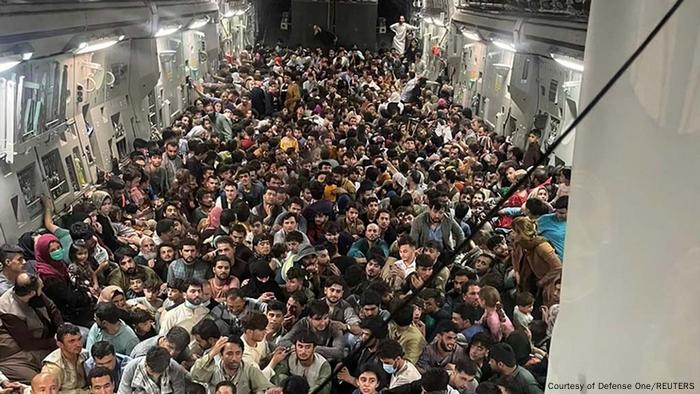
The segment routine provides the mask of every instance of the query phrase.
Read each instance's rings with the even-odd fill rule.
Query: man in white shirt
[[[191,333],[193,327],[201,320],[208,315],[209,309],[203,305],[204,300],[203,295],[203,282],[196,278],[192,278],[184,281],[187,288],[185,296],[185,302],[166,313],[162,320],[160,331],[161,336],[165,335],[173,326],[179,326],[184,328]]]
[[[242,324],[244,332],[241,338],[244,344],[243,360],[256,366],[261,370],[266,379],[270,379],[275,374],[274,369],[287,355],[284,348],[280,347],[275,350],[267,366],[263,368],[259,363],[268,357],[271,351],[265,337],[268,320],[265,314],[261,312],[251,312],[242,319]]]
[[[397,50],[402,57],[405,50],[406,37],[409,30],[416,30],[419,28],[406,23],[405,22],[405,18],[402,14],[399,18],[399,22],[391,25],[390,28],[395,34],[393,41],[393,48]]]

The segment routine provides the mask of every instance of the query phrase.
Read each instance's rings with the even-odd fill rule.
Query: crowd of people
[[[170,125],[157,132],[150,141],[136,139],[128,165],[105,176],[95,190],[60,219],[54,216],[50,199],[44,199],[44,228],[21,236],[17,245],[4,245],[0,253],[0,392],[67,393],[361,393],[541,393],[545,383],[549,343],[558,308],[571,169],[541,166],[540,130],[531,130],[526,150],[513,146],[455,100],[450,84],[427,81],[397,50],[378,51],[250,48],[228,59],[207,84],[193,86],[200,97]],[[485,215],[498,205],[496,217]]]

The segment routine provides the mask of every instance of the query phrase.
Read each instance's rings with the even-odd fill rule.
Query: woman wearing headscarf
[[[18,240],[18,247],[22,249],[22,253],[26,263],[24,270],[28,273],[32,274],[36,274],[36,261],[34,253],[34,249],[35,239],[39,237],[32,232],[27,232],[22,234]]]
[[[257,299],[265,294],[272,295],[278,300],[282,300],[287,299],[278,284],[274,279],[275,273],[270,267],[269,262],[262,260],[254,261],[250,266],[251,277],[246,285],[241,288],[243,296]]]
[[[112,197],[105,191],[98,190],[92,193],[92,201],[97,209],[97,220],[100,224],[103,232],[99,235],[110,250],[114,251],[123,245],[118,239],[116,232],[109,217],[112,206]]]
[[[87,290],[71,285],[67,268],[63,261],[65,252],[58,239],[52,234],[43,234],[35,242],[36,270],[44,285],[44,293],[54,302],[66,321],[85,327],[90,327],[93,323],[94,305],[92,297]]]
[[[535,222],[527,217],[518,217],[513,220],[512,231],[514,246],[511,254],[512,264],[516,279],[518,291],[528,291],[535,295],[535,312],[539,312],[539,306],[543,305],[543,280],[549,279],[549,274],[561,269],[562,264],[553,247],[546,239],[538,235]]]

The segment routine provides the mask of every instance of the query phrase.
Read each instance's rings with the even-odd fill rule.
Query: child
[[[532,294],[528,292],[520,292],[516,294],[515,300],[516,302],[516,307],[514,308],[513,317],[514,323],[516,328],[528,328],[530,323],[534,320],[533,316],[531,315],[534,305],[534,298]]]
[[[133,329],[140,341],[143,341],[149,338],[156,336],[157,332],[155,328],[155,324],[154,317],[147,311],[142,309],[138,309],[131,313],[132,325]]]
[[[72,282],[76,287],[87,291],[94,295],[99,295],[99,286],[96,273],[92,268],[89,259],[89,251],[85,243],[75,242],[70,246],[69,253],[71,263],[68,265],[68,271]]]
[[[187,289],[184,284],[184,280],[177,278],[167,283],[167,299],[163,303],[162,307],[158,311],[155,316],[156,320],[160,322],[163,317],[167,311],[171,310],[185,301],[185,293]]]
[[[492,336],[499,342],[504,338],[514,331],[514,327],[512,323],[502,310],[500,300],[500,295],[497,289],[491,286],[483,286],[479,293],[479,300],[480,306],[485,310],[480,322],[484,327],[488,329]]]
[[[159,299],[160,290],[159,286],[153,283],[147,283],[143,290],[144,293],[144,297],[139,297],[131,299],[127,302],[129,305],[136,306],[137,308],[145,310],[153,316],[157,313],[158,309],[163,306],[163,300]]]
[[[144,289],[145,275],[140,272],[129,278],[129,282],[130,286],[127,292],[127,300],[132,300],[139,297],[144,297]]]

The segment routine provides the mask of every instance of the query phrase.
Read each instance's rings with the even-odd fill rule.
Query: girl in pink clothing
[[[502,310],[500,308],[500,295],[497,289],[491,286],[483,286],[479,293],[479,301],[481,306],[485,311],[480,321],[483,326],[488,329],[493,337],[499,342],[504,338],[514,331],[514,327],[512,323]]]

